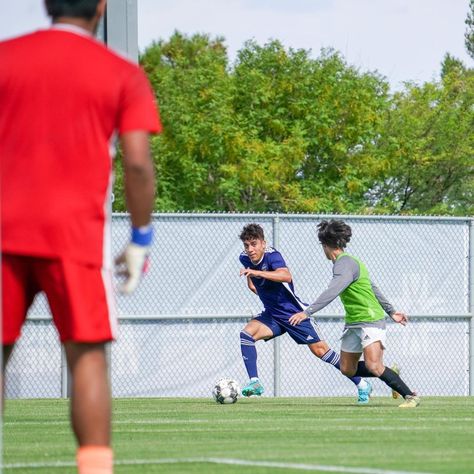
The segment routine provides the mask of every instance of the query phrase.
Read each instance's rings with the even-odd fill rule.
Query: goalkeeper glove
[[[131,294],[137,287],[143,273],[147,270],[149,250],[153,239],[153,227],[150,225],[138,228],[132,227],[132,237],[130,242],[115,262],[118,267],[119,274],[125,276],[125,282],[119,286],[120,293]]]

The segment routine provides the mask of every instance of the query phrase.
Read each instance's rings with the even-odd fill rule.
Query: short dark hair
[[[351,238],[352,234],[351,227],[342,220],[332,220],[328,221],[324,220],[318,224],[318,238],[321,243],[332,248],[339,248],[344,249]]]
[[[240,235],[240,239],[244,242],[244,241],[256,239],[265,240],[263,228],[258,224],[254,223],[252,223],[245,226],[244,227]]]
[[[46,6],[49,17],[50,15],[54,19],[61,17],[66,17],[83,18],[87,20],[91,20],[95,16],[99,0],[46,0]]]

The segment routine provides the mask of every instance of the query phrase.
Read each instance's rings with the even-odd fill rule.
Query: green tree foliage
[[[164,210],[180,210],[191,209],[210,210],[216,206],[216,188],[218,184],[220,164],[226,160],[226,141],[231,131],[229,127],[232,123],[232,115],[226,50],[222,39],[211,40],[207,35],[195,35],[190,39],[176,32],[168,42],[160,41],[149,47],[142,58],[142,62],[156,92],[164,130],[163,134],[153,139],[153,152],[157,168],[158,184],[157,191],[157,208]]]
[[[223,39],[200,35],[188,37],[176,32],[169,40],[153,43],[144,53],[141,62],[151,81],[159,102],[164,132],[151,140],[157,175],[156,210],[317,212],[430,212],[459,214],[472,212],[473,184],[473,71],[448,54],[441,65],[441,80],[420,85],[406,84],[403,91],[390,96],[387,81],[376,72],[362,72],[346,63],[339,53],[324,49],[316,59],[308,51],[287,49],[276,39],[262,46],[253,41],[245,43],[234,64],[230,65]],[[118,167],[114,210],[124,210],[121,173]]]
[[[380,141],[380,153],[388,158],[390,163],[384,181],[372,189],[369,196],[375,199],[378,209],[387,212],[435,213],[444,214],[472,214],[474,207],[474,136],[473,132],[474,116],[474,72],[465,68],[460,61],[447,55],[442,65],[442,81],[421,85],[407,84],[405,91],[395,94],[385,124],[385,128]]]
[[[465,33],[465,42],[466,48],[470,56],[474,59],[474,0],[470,0],[469,5],[469,9],[467,17],[465,21],[466,25],[467,25],[467,29]]]
[[[370,180],[376,167],[371,150],[381,124],[380,117],[386,105],[387,84],[375,74],[362,74],[346,64],[338,54],[330,50],[324,51],[317,60],[310,59],[308,51],[286,50],[277,40],[262,47],[249,41],[240,52],[233,72],[235,117],[241,132],[244,150],[229,166],[229,175],[234,174],[236,187],[242,192],[234,198],[233,205],[238,208],[239,197],[243,209],[298,211],[354,210],[361,202],[366,185]]]

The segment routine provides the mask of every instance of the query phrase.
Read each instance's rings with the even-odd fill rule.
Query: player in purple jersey
[[[258,295],[264,306],[264,310],[261,314],[249,321],[240,334],[242,356],[250,379],[248,384],[242,390],[243,396],[262,395],[264,391],[263,385],[258,377],[255,342],[262,339],[268,340],[286,333],[298,344],[305,344],[315,356],[328,363],[340,370],[339,355],[331,349],[321,337],[317,328],[309,318],[295,326],[291,325],[288,320],[296,312],[300,312],[308,306],[295,295],[292,277],[282,256],[278,251],[266,245],[263,228],[257,224],[249,224],[243,228],[240,238],[244,245],[244,251],[240,256],[240,261],[244,267],[240,271],[240,275],[246,275],[249,289]],[[368,383],[361,377],[348,377],[358,387],[358,402],[363,404],[368,403]]]

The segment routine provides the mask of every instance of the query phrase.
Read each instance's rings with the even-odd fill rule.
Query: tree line
[[[230,64],[223,38],[212,38],[204,34],[189,36],[176,32],[169,39],[155,42],[145,50],[140,60],[153,86],[160,108],[164,132],[152,139],[152,151],[157,174],[156,211],[216,211],[422,214],[472,215],[474,207],[474,71],[448,53],[442,61],[439,79],[421,84],[406,82],[400,92],[391,93],[387,79],[376,72],[362,71],[347,63],[338,51],[324,49],[314,58],[310,51],[288,48],[276,39],[262,46],[253,41],[246,42],[238,53],[234,63]],[[117,169],[114,210],[125,210],[121,172]],[[466,48],[469,40],[466,32]]]

